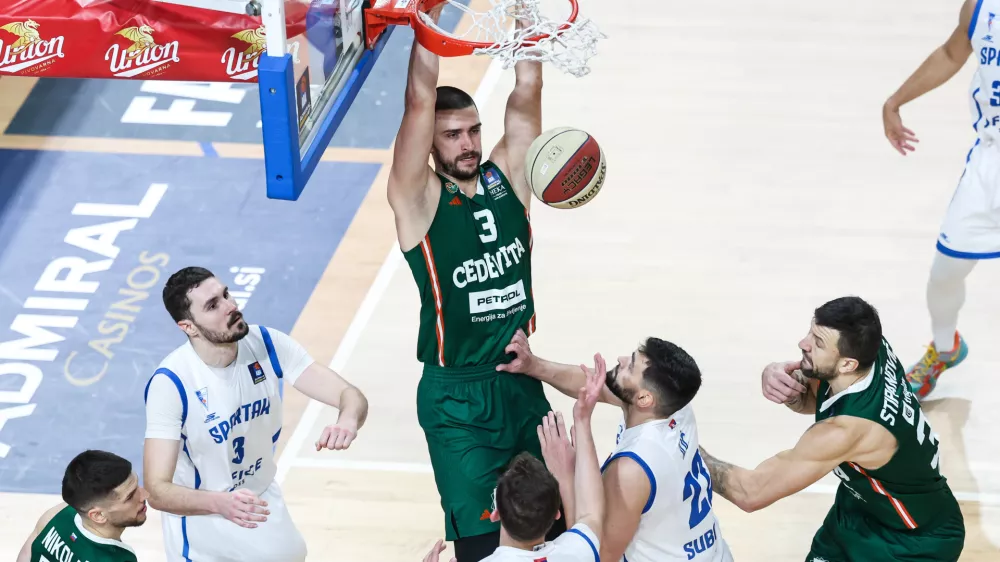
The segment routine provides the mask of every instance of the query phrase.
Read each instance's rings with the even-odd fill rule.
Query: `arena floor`
[[[590,75],[580,79],[546,70],[543,125],[583,127],[600,142],[609,160],[607,186],[592,204],[570,212],[533,205],[537,354],[565,362],[588,362],[594,353],[624,355],[649,334],[674,341],[693,354],[706,376],[695,402],[702,442],[715,456],[750,467],[792,444],[811,421],[761,397],[759,372],[768,362],[795,358],[815,307],[832,298],[855,293],[879,307],[887,336],[905,363],[916,361],[930,337],[923,293],[938,228],[973,138],[966,91],[972,64],[950,83],[903,110],[904,121],[921,139],[916,153],[901,158],[884,140],[880,116],[883,101],[953,29],[960,2],[737,2],[651,4],[635,0],[581,0],[582,11],[608,33]],[[100,283],[47,360],[39,386],[0,379],[1,408],[36,407],[0,427],[0,523],[0,559],[12,561],[39,514],[58,500],[59,479],[68,459],[86,447],[110,448],[141,466],[143,386],[156,363],[183,340],[159,304],[159,290],[168,273],[186,265],[207,265],[232,283],[241,268],[265,269],[255,287],[245,287],[247,320],[287,331],[363,390],[370,401],[370,418],[349,452],[313,451],[312,442],[336,414],[288,389],[278,477],[314,561],[416,562],[443,533],[441,512],[415,410],[417,293],[397,247],[384,191],[393,137],[398,126],[410,34],[400,29],[391,42],[299,202],[265,200],[255,87],[0,78],[0,309],[0,324],[10,326],[48,265],[64,256],[98,259],[62,242],[67,230],[94,222],[71,213],[75,202],[136,204],[151,191],[162,195],[154,214],[119,236],[114,264],[94,278]],[[963,562],[1000,560],[1000,453],[994,431],[1000,397],[993,389],[1000,370],[998,264],[982,263],[972,274],[960,326],[971,348],[966,363],[946,375],[925,407],[942,444],[942,469],[962,502],[968,528]],[[803,492],[749,516],[719,498],[722,532],[739,562],[801,561],[832,500],[833,476]],[[440,81],[476,92],[487,151],[501,134],[503,108],[514,76],[481,57],[445,60]],[[99,326],[124,287],[149,291],[125,334],[96,355]],[[151,509],[148,524],[124,534],[144,561],[164,560],[159,518]],[[151,115],[186,99],[207,117],[184,125],[157,125]],[[604,405],[595,414],[599,457],[611,451],[619,413]],[[550,390],[553,405],[569,413],[572,401]]]

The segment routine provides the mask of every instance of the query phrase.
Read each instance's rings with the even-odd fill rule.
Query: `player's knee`
[[[493,554],[499,545],[500,533],[499,531],[489,533],[475,536],[458,538],[454,542],[455,556],[458,562],[478,562]]]

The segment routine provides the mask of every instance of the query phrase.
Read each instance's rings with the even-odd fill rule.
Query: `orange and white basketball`
[[[566,209],[578,208],[593,200],[602,188],[606,175],[606,160],[602,149],[595,139],[585,131],[570,127],[559,127],[544,132],[532,142],[527,153],[525,169],[526,179],[536,197],[544,203],[555,208]]]

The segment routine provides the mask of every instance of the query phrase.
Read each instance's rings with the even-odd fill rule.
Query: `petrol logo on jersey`
[[[255,362],[247,366],[254,384],[258,384],[264,381],[266,377],[264,372],[259,362]]]
[[[266,397],[253,402],[242,405],[230,416],[228,420],[224,420],[209,430],[214,442],[220,444],[225,443],[229,434],[234,428],[242,423],[247,422],[270,413],[270,402]]]
[[[51,65],[55,58],[64,58],[63,49],[64,37],[60,36],[45,40],[38,31],[39,24],[33,20],[29,19],[22,22],[12,22],[2,26],[0,28],[15,38],[13,43],[5,45],[2,36],[0,36],[0,72],[20,72],[30,68],[35,72],[39,71]]]

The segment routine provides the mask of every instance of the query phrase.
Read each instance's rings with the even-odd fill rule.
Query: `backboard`
[[[261,20],[265,31],[266,51],[259,56],[258,73],[268,198],[296,201],[391,35],[391,26],[377,37],[367,38],[371,48],[366,47],[363,10],[366,3],[362,0],[258,0]],[[292,38],[286,35],[286,10],[305,10],[305,32]],[[251,14],[258,4],[254,2],[245,5]]]

